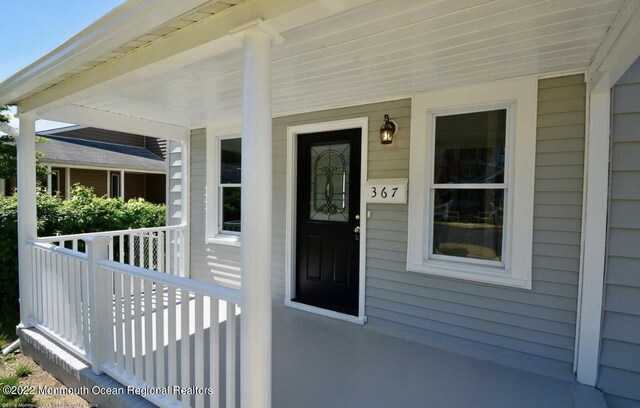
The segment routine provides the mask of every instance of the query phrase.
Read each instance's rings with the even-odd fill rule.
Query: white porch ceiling
[[[585,70],[618,14],[624,0],[462,0],[458,1],[380,0],[339,15],[282,34],[286,42],[272,48],[273,110],[275,116],[404,97],[425,90],[532,74]],[[232,122],[240,120],[242,84],[242,55],[240,49],[77,102],[77,105],[194,128],[208,124]]]

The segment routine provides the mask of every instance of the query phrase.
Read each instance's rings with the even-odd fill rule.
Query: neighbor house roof
[[[45,164],[75,165],[91,167],[98,167],[118,169],[137,170],[148,172],[166,172],[164,159],[143,148],[138,147],[93,141],[57,136],[48,135],[43,137],[48,141],[39,145],[38,149],[43,152],[44,156],[41,160]]]

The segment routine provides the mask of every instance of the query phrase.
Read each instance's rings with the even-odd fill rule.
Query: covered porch
[[[636,57],[640,9],[637,2],[612,0],[544,2],[474,1],[444,2],[365,0],[339,1],[191,1],[156,4],[138,14],[129,1],[37,63],[47,69],[35,76],[28,70],[12,77],[0,91],[7,101],[18,105],[21,126],[18,139],[21,329],[37,328],[85,363],[94,373],[134,387],[199,387],[212,393],[145,394],[147,401],[160,406],[292,407],[483,406],[561,407],[602,403],[599,392],[577,384],[596,385],[602,296],[603,228],[606,211],[606,170],[599,159],[608,151],[609,90],[613,82]],[[324,118],[316,112],[371,103],[410,99],[421,92],[524,77],[534,81],[571,74],[583,75],[586,93],[574,98],[570,117],[579,117],[577,138],[590,146],[586,155],[574,151],[581,165],[573,169],[584,181],[585,199],[572,207],[590,217],[571,222],[571,236],[578,240],[569,271],[553,272],[537,289],[523,285],[506,296],[515,298],[542,288],[534,320],[515,318],[520,343],[528,341],[526,331],[548,317],[544,300],[565,297],[571,322],[551,323],[541,341],[553,360],[555,348],[561,348],[566,378],[552,378],[445,351],[363,327],[284,308],[281,293],[272,290],[273,275],[290,287],[294,227],[271,228],[292,219],[292,169],[286,168],[294,144],[272,138],[273,119],[309,112],[313,124]],[[168,228],[61,237],[36,237],[34,122],[43,118],[169,139]],[[223,190],[204,167],[220,166],[222,159],[208,155],[192,170],[192,140],[206,140],[205,150],[221,136],[241,136],[242,163],[241,188],[241,235],[217,237],[220,208],[211,206]],[[363,156],[362,193],[369,178],[409,177],[409,131],[404,139],[376,158]],[[397,275],[407,272],[407,226],[406,207],[384,214],[393,220],[380,220],[378,245],[386,246],[385,234],[395,237]],[[365,324],[368,309],[365,277],[387,272],[367,264],[367,202],[363,200],[358,270],[360,280],[357,323]],[[225,262],[233,265],[237,286],[215,280],[210,272]],[[368,126],[381,118],[360,118],[362,139],[378,142],[377,130]],[[227,255],[218,265],[195,264],[212,245],[224,248],[202,263]],[[487,320],[502,318],[502,302],[485,315]],[[191,177],[197,178],[202,195],[193,200]],[[406,106],[404,127],[412,126],[412,106]],[[491,335],[502,320],[476,330]],[[537,104],[522,106],[534,118]],[[296,123],[278,123],[283,134]],[[346,121],[366,114],[351,114],[335,119]],[[510,338],[511,326],[495,337]],[[375,171],[366,165],[387,160]],[[533,170],[533,149],[525,159]],[[94,49],[90,40],[105,37]],[[584,184],[579,180],[576,195],[581,195]],[[506,293],[493,287],[496,299]],[[479,293],[484,301],[494,295]]]

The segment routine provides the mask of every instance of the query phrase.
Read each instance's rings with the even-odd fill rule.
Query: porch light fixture
[[[388,114],[384,114],[384,122],[380,129],[380,136],[381,144],[390,144],[393,142],[393,138],[396,134],[398,130],[398,126],[397,122],[389,118]]]

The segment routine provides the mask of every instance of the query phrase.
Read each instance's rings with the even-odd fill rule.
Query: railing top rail
[[[83,239],[89,236],[107,236],[124,235],[134,233],[138,233],[177,230],[184,229],[187,224],[176,225],[159,227],[132,229],[86,233],[65,235],[53,236],[39,237],[33,241],[40,242],[48,242],[65,241],[77,239]]]
[[[70,257],[86,262],[89,260],[87,254],[75,251],[62,247],[51,244],[44,242],[39,242],[32,239],[27,241],[29,245],[55,253]]]
[[[127,275],[156,282],[166,286],[178,289],[184,289],[194,293],[222,300],[240,305],[241,294],[240,290],[229,288],[219,286],[182,277],[149,270],[139,267],[104,259],[97,262],[99,267]]]

